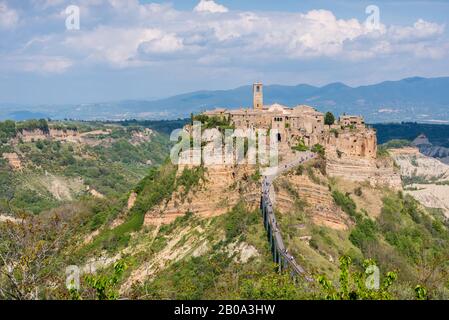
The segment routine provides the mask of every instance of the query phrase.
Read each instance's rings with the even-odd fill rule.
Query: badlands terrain
[[[255,166],[176,166],[166,160],[172,144],[168,138],[171,129],[182,127],[185,122],[133,122],[112,123],[90,122],[51,122],[1,123],[2,135],[1,184],[0,253],[4,259],[0,266],[0,297],[6,299],[325,299],[337,291],[343,261],[350,257],[351,277],[356,277],[366,263],[374,263],[380,268],[382,279],[395,279],[378,293],[352,284],[360,296],[376,299],[414,299],[418,297],[416,288],[424,288],[428,299],[449,299],[447,254],[449,247],[447,208],[447,165],[419,153],[418,149],[408,147],[380,148],[377,159],[361,160],[327,151],[286,171],[274,181],[275,215],[288,252],[309,276],[292,281],[289,274],[280,273],[273,261],[259,208],[263,167]],[[72,291],[66,288],[66,269],[70,265],[80,272],[80,288]],[[325,278],[332,286],[323,286]]]

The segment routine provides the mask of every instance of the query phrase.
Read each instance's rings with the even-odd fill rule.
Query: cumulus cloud
[[[5,2],[0,2],[0,29],[9,29],[14,27],[18,24],[19,20],[19,16],[17,12],[13,9],[8,7],[7,3]]]
[[[73,35],[65,40],[64,45],[88,57],[88,60],[96,62],[106,62],[114,66],[120,67],[137,66],[143,64],[143,61],[139,62],[138,57],[139,50],[144,53],[149,54],[153,53],[158,54],[166,54],[175,52],[183,49],[182,39],[177,38],[175,34],[167,33],[161,30],[153,28],[121,28],[101,26],[92,31]]]
[[[212,0],[201,0],[200,2],[194,9],[195,12],[199,12],[218,13],[225,13],[229,11],[225,6],[219,4]]]
[[[246,12],[232,11],[214,1],[203,0],[191,11],[177,11],[170,5],[150,3],[143,4],[136,0],[79,0],[82,16],[82,30],[68,33],[62,28],[46,33],[34,34],[22,44],[23,53],[32,56],[45,56],[64,57],[68,60],[54,59],[43,69],[64,71],[77,64],[107,64],[114,67],[122,68],[146,65],[151,62],[178,59],[190,65],[226,66],[230,67],[243,66],[247,67],[254,63],[270,64],[277,61],[326,58],[349,60],[361,60],[405,54],[420,58],[441,59],[447,55],[447,40],[443,37],[446,26],[421,19],[408,26],[387,26],[381,24],[378,30],[367,28],[364,22],[356,19],[340,19],[330,10],[313,10],[304,13],[280,12]],[[59,4],[61,0],[33,0],[48,8],[50,15],[53,7]],[[11,11],[4,2],[0,2],[0,14]],[[27,70],[34,70],[29,65]]]
[[[408,40],[417,40],[426,39],[443,34],[445,27],[444,25],[440,25],[436,23],[429,22],[422,19],[420,19],[411,26],[401,27],[395,26],[391,27],[390,31],[392,39],[399,41]]]

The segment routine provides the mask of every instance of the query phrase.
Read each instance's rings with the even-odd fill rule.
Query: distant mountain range
[[[331,111],[336,114],[344,113],[362,115],[371,123],[382,122],[413,121],[435,123],[449,123],[449,77],[431,78],[414,77],[396,81],[388,81],[373,85],[355,87],[351,87],[341,83],[334,83],[321,87],[302,84],[295,86],[271,85],[264,87],[264,104],[280,103],[289,106],[301,104],[311,105],[322,111]],[[230,90],[206,91],[200,91],[173,96],[168,98],[150,101],[138,101],[134,100],[108,103],[56,106],[40,106],[36,107],[0,105],[0,119],[32,117],[36,114],[57,119],[70,118],[88,120],[116,120],[137,118],[138,119],[169,119],[187,117],[191,112],[196,113],[209,109],[220,107],[232,108],[247,107],[252,105],[252,86],[249,85]]]

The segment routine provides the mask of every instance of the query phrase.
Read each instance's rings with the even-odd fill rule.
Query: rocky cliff
[[[412,145],[418,148],[421,153],[429,157],[435,158],[446,164],[449,164],[449,148],[438,146],[433,145],[424,134],[422,134],[416,138],[413,142]]]
[[[343,155],[339,157],[333,154],[328,154],[327,161],[326,170],[329,176],[334,177],[339,177],[351,181],[362,182],[367,181],[373,186],[386,186],[399,191],[402,187],[402,183],[400,175],[396,167],[395,169],[393,160],[389,158],[371,159],[356,157],[350,157]]]
[[[173,222],[177,217],[182,216],[187,212],[191,212],[200,217],[211,217],[221,215],[227,212],[239,202],[243,198],[246,204],[255,209],[259,205],[260,199],[260,183],[251,177],[257,169],[253,166],[238,165],[236,166],[211,166],[207,167],[205,175],[205,182],[191,190],[186,194],[182,188],[176,191],[169,200],[147,213],[145,217],[145,225],[152,225],[167,224]],[[182,167],[177,171],[179,176],[186,167]]]
[[[393,158],[399,166],[401,176],[408,177],[408,178],[419,177],[425,180],[444,180],[449,179],[449,166],[431,157],[422,154],[418,148],[408,147],[406,148],[396,149],[392,149],[389,151]]]
[[[297,206],[301,205],[308,216],[314,224],[327,227],[338,230],[346,230],[351,224],[346,214],[334,203],[331,192],[326,183],[318,183],[313,181],[305,174],[299,175],[293,172],[291,172],[280,179],[276,184],[277,189],[276,196],[276,206],[281,214],[286,215],[298,209]],[[321,176],[322,181],[326,181],[325,177]],[[318,172],[314,173],[319,176]]]
[[[405,192],[411,195],[426,207],[440,209],[449,219],[449,166],[434,158],[424,155],[416,148],[403,148],[401,149],[391,149],[390,153],[400,167],[401,173],[405,181],[409,183],[406,187]]]

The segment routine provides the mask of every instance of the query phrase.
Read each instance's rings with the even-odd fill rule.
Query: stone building
[[[342,115],[339,119],[339,123],[344,126],[364,127],[365,127],[365,123],[363,117],[359,116],[346,115]]]
[[[253,86],[253,109],[256,110],[262,110],[263,108],[263,87],[262,83],[255,83]]]
[[[311,147],[317,144],[321,144],[329,151],[333,151],[339,155],[368,158],[376,158],[377,150],[377,140],[375,130],[366,126],[363,117],[359,116],[342,115],[335,124],[329,126],[324,123],[324,114],[307,105],[299,105],[292,108],[278,104],[268,105],[263,105],[263,86],[260,82],[253,85],[253,109],[243,108],[235,110],[219,109],[205,112],[204,115],[229,119],[236,129],[278,129],[278,140],[282,146],[291,148],[299,144]]]

